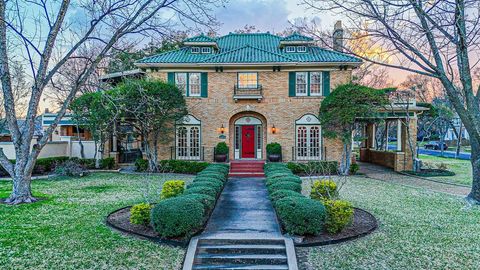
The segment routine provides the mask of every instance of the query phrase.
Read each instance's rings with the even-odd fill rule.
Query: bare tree
[[[0,148],[0,163],[13,178],[13,190],[6,202],[13,204],[32,202],[36,200],[31,193],[31,175],[33,167],[40,152],[47,142],[49,136],[57,126],[79,89],[83,87],[109,52],[120,42],[129,38],[139,38],[138,43],[144,37],[154,35],[161,36],[178,27],[192,27],[211,26],[215,21],[211,14],[212,5],[223,2],[223,0],[92,0],[73,1],[67,0],[49,2],[41,0],[22,1],[18,0],[1,0],[0,5],[0,76],[4,100],[4,105],[8,127],[11,132],[16,154],[16,162],[12,165]],[[30,147],[33,137],[34,125],[42,95],[47,87],[51,86],[62,70],[72,59],[82,59],[88,62],[68,88],[67,95],[54,121],[46,130],[44,135],[34,146]],[[26,124],[20,127],[16,120],[10,61],[14,55],[24,56],[32,76],[32,83],[26,116]],[[96,48],[94,55],[82,54],[90,48]]]
[[[479,91],[474,90],[472,75],[472,71],[479,61],[478,57],[471,57],[479,54],[480,6],[477,0],[454,0],[450,1],[438,0],[429,1],[423,0],[402,0],[396,1],[382,0],[303,0],[304,4],[308,7],[319,12],[330,11],[341,13],[347,19],[352,31],[363,31],[378,44],[385,48],[385,52],[392,61],[388,62],[380,61],[356,54],[365,60],[386,66],[432,77],[438,79],[443,86],[449,99],[462,121],[471,138],[472,150],[471,160],[473,171],[473,180],[471,192],[467,197],[467,201],[472,204],[480,204],[480,120],[480,100]],[[345,46],[346,51],[355,54],[352,50]]]

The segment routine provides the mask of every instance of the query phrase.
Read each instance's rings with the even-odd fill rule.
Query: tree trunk
[[[458,158],[460,154],[461,148],[462,138],[462,134],[463,124],[460,122],[459,130],[457,134],[457,138],[456,151],[455,157]],[[455,131],[455,128],[454,129]]]
[[[77,130],[77,137],[79,142],[80,150],[80,154],[82,159],[86,158],[85,157],[84,150],[84,146],[82,140],[80,136],[79,127],[78,123],[76,126]]]
[[[30,203],[37,201],[37,199],[32,196],[31,189],[31,174],[27,175],[22,175],[22,173],[16,173],[13,179],[13,190],[9,197],[5,202],[9,204],[13,204]]]
[[[340,174],[343,175],[348,175],[350,167],[351,161],[351,152],[352,154],[351,148],[351,144],[345,143],[343,145],[342,158],[340,166]]]
[[[473,138],[472,143],[471,159],[472,169],[472,187],[471,191],[467,197],[467,201],[471,204],[480,204],[480,146],[479,142],[474,139]]]

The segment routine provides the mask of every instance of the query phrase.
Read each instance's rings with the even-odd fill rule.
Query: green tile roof
[[[205,34],[202,34],[197,36],[185,39],[184,42],[215,42],[215,39],[204,35]]]
[[[294,33],[281,39],[281,41],[313,41],[313,38],[302,35],[296,32],[294,32]]]
[[[180,49],[167,52],[145,58],[138,61],[139,67],[142,64],[210,64],[235,63],[323,63],[361,63],[361,60],[346,54],[321,48],[316,46],[309,46],[307,52],[303,53],[287,53],[284,49],[280,47],[280,42],[285,38],[268,33],[260,33],[238,34],[231,33],[214,39],[217,44],[218,50],[214,53],[208,54],[190,53],[190,47],[184,47]],[[305,37],[298,34],[294,34],[286,38],[294,38]],[[209,38],[210,43],[213,39],[202,35],[193,38],[198,39]],[[198,42],[197,40],[192,42]]]

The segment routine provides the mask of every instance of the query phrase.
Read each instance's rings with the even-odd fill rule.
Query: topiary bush
[[[272,185],[276,183],[283,182],[291,182],[299,184],[302,184],[302,180],[297,176],[291,175],[290,176],[286,176],[274,178],[267,178],[266,183],[267,187]]]
[[[144,159],[137,159],[135,162],[135,170],[138,172],[143,172],[148,170],[148,161]]]
[[[326,215],[326,210],[323,204],[317,201],[302,197],[289,196],[278,200],[275,204],[276,211],[282,223],[284,228],[289,234],[300,235],[317,235],[322,232],[325,223]]]
[[[214,188],[210,187],[202,186],[194,186],[186,189],[184,193],[185,195],[190,194],[203,194],[208,195],[215,198],[217,197],[217,192]]]
[[[358,172],[360,168],[358,164],[356,163],[354,163],[350,165],[349,172],[350,175],[354,175],[358,173],[356,172]]]
[[[191,198],[202,203],[204,207],[205,212],[209,213],[210,212],[213,210],[215,203],[215,198],[211,196],[203,194],[186,194],[188,195],[184,195],[181,197],[187,198]]]
[[[219,182],[205,181],[198,181],[192,183],[187,187],[188,189],[196,187],[205,187],[214,189],[216,194],[218,194],[222,191],[223,185],[223,183],[222,182],[218,183]]]
[[[270,194],[278,190],[291,190],[300,193],[302,189],[301,185],[299,184],[298,183],[285,181],[286,182],[278,182],[271,185],[267,187],[267,188]]]
[[[170,198],[175,197],[183,193],[185,188],[185,182],[181,180],[169,180],[164,183],[162,187],[161,194],[161,199],[166,199]]]
[[[266,151],[268,155],[281,155],[282,153],[281,149],[281,145],[279,143],[275,142],[274,142],[266,145]]]
[[[325,180],[320,180],[314,181],[312,185],[310,197],[313,199],[318,200],[324,200],[333,199],[337,197],[338,197],[337,185],[336,184],[333,180],[329,180],[327,179]]]
[[[277,190],[269,195],[270,198],[273,203],[275,204],[275,202],[281,199],[288,197],[304,197],[302,194],[291,190]]]
[[[350,202],[341,200],[324,200],[323,203],[326,209],[327,214],[326,225],[326,229],[328,232],[333,234],[341,232],[344,228],[352,223],[353,219],[354,211],[353,206]]]
[[[227,155],[229,151],[229,149],[226,143],[224,142],[220,142],[216,145],[215,150],[215,155]]]
[[[151,204],[145,203],[141,203],[139,204],[133,205],[130,209],[130,223],[140,225],[148,225],[150,222],[150,212],[152,208]]]
[[[160,201],[157,205],[154,206],[151,212],[151,222],[154,229],[162,238],[183,237],[188,237],[196,233],[202,225],[204,221],[204,207],[202,203],[188,196],[180,196]]]

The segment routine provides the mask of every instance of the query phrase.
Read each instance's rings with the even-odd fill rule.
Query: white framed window
[[[297,135],[296,144],[296,156],[297,160],[321,160],[321,127],[318,125],[297,125],[296,130],[296,137]]]
[[[201,49],[200,51],[200,47],[192,47],[191,49],[191,53],[198,54],[196,53],[200,53]]]
[[[307,79],[308,73],[306,72],[297,72],[296,75],[296,96],[306,96],[307,94]]]
[[[211,52],[211,47],[202,47],[202,53],[205,54],[210,54]]]
[[[181,90],[184,95],[186,95],[187,87],[187,73],[175,73],[175,85]]]
[[[285,50],[286,50],[287,53],[291,53],[296,51],[295,48],[295,46],[286,46]]]
[[[201,158],[200,130],[200,126],[177,126],[176,145],[175,150],[176,148],[176,159],[183,160],[200,160]]]
[[[256,72],[240,72],[242,73],[238,73],[237,80],[237,84],[238,88],[257,88],[258,86],[258,73]]]
[[[307,50],[306,46],[298,46],[297,48],[297,52],[306,52]]]
[[[313,96],[321,96],[322,94],[322,72],[310,72],[310,95]]]
[[[189,86],[188,88],[189,92],[189,96],[200,96],[201,94],[201,74],[199,73],[189,73]]]

